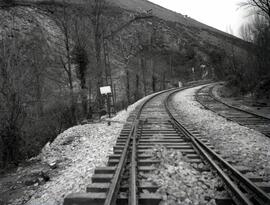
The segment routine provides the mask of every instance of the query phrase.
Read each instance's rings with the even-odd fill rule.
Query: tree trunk
[[[72,119],[71,120],[72,124],[77,124],[76,106],[75,95],[74,97],[73,82],[71,70],[71,67],[69,67],[68,79],[69,81],[70,97],[71,98],[70,101],[71,99],[70,103],[71,117]]]
[[[166,79],[166,74],[164,70],[163,74],[163,78],[162,83],[163,81],[162,86],[162,90],[165,90],[166,88],[166,83],[165,85],[166,81],[165,83]]]
[[[156,92],[156,78],[153,73],[152,78],[152,88],[153,92]]]
[[[136,82],[135,95],[135,100],[137,101],[139,98],[139,76],[140,75],[136,74]]]
[[[101,48],[102,44],[100,35],[98,30],[97,29],[95,36],[95,46],[96,54],[97,72],[97,89],[96,87],[97,94],[96,101],[98,104],[98,113],[103,106],[102,100],[102,97],[100,91],[100,87],[102,87],[103,83],[103,73],[101,61]]]
[[[146,73],[145,69],[146,71],[145,61],[144,57],[141,57],[141,66],[143,78],[144,92],[144,96],[148,95],[147,94],[146,79],[146,75],[145,71]]]
[[[72,124],[76,124],[77,122],[76,109],[75,98],[73,90],[73,88],[70,88],[71,105],[71,113],[72,121],[71,119]]]
[[[87,118],[88,115],[87,110],[88,112],[87,106],[88,108],[87,97],[87,93],[86,80],[85,73],[82,73],[81,76],[81,80],[80,78],[81,82],[81,99],[82,107],[83,117],[86,118]]]
[[[113,84],[113,106],[114,110],[113,110],[115,114],[116,112],[116,97],[117,95],[116,90],[116,86],[117,85]]]
[[[87,91],[86,89],[82,89],[81,92],[82,107],[83,115],[86,119],[88,115],[88,110],[87,107],[88,107],[87,103],[88,105],[87,100]]]
[[[156,92],[156,82],[155,71],[154,58],[152,55],[151,59],[151,63],[152,77],[152,91],[155,92]]]
[[[109,58],[108,47],[107,42],[103,37],[103,56],[105,68],[104,71],[105,75],[105,79],[106,85],[109,85],[110,73],[109,68],[110,70],[109,62]]]
[[[77,124],[76,106],[76,104],[73,87],[72,67],[71,64],[71,53],[69,37],[69,32],[67,26],[67,25],[64,26],[65,42],[66,51],[67,65],[67,70],[69,85],[70,91],[71,105],[71,120],[72,124]]]
[[[103,107],[103,102],[102,97],[100,92],[100,88],[103,84],[103,71],[101,59],[102,45],[102,41],[103,37],[102,32],[103,23],[101,18],[104,7],[104,1],[100,0],[95,0],[94,3],[94,11],[93,9],[94,15],[94,21],[93,23],[94,27],[94,31],[95,43],[94,41],[95,47],[95,53],[96,61],[97,73],[96,97],[96,101],[98,108],[98,113]]]
[[[92,88],[91,81],[89,78],[88,87],[88,93],[89,97],[88,106],[88,113],[87,118],[90,119],[92,118],[92,113],[93,115],[92,110],[92,106],[91,108],[92,104],[91,100],[92,92]]]
[[[172,56],[170,54],[170,74],[173,78],[173,71],[172,60]]]
[[[126,88],[127,102],[129,106],[130,102],[130,87],[129,80],[130,82],[129,77],[129,71],[127,67],[128,66],[125,66],[126,74]]]
[[[44,112],[43,111],[42,93],[42,88],[41,83],[40,76],[38,73],[36,76],[36,92],[37,108],[37,114],[38,118],[43,116]]]

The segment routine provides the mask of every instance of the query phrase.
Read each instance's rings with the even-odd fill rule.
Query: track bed
[[[245,126],[258,131],[269,137],[270,137],[270,119],[266,117],[262,116],[259,115],[246,110],[241,109],[237,107],[230,105],[214,96],[213,91],[213,89],[215,85],[207,85],[209,86],[205,86],[198,90],[196,94],[196,100],[200,103],[206,108],[232,121],[236,122],[241,125]]]
[[[215,196],[206,200],[210,201],[215,200],[215,204],[234,204],[239,201],[243,204],[267,204],[269,201],[269,196],[253,183],[259,178],[255,176],[249,178],[244,176],[245,170],[237,170],[219,156],[208,142],[202,138],[195,128],[190,127],[179,120],[175,119],[171,112],[170,100],[172,95],[179,90],[171,90],[156,94],[149,98],[130,116],[119,137],[113,151],[113,155],[109,156],[107,167],[97,167],[92,178],[92,184],[89,185],[86,193],[75,193],[70,195],[65,198],[65,205],[107,204],[160,204],[162,201],[166,203],[167,198],[160,192],[162,185],[146,177],[156,172],[161,162],[160,158],[153,157],[153,150],[162,149],[179,152],[185,157],[185,162],[196,169],[193,173],[208,172],[213,172],[218,173],[218,178],[222,179],[226,189],[231,197],[221,197]],[[177,203],[185,202],[180,197],[174,200]],[[252,191],[252,198],[246,195]]]

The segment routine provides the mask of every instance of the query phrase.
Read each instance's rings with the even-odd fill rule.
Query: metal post
[[[107,94],[107,109],[108,109],[109,118],[111,118],[111,110],[110,107],[111,105],[110,104],[112,104],[110,103],[110,97],[109,94]],[[111,125],[111,122],[110,121],[108,121],[108,126],[110,126]],[[110,120],[110,119],[109,119]]]
[[[113,105],[114,109],[113,112],[116,113],[116,86],[117,85],[113,84],[113,89],[112,87],[113,91],[113,97],[112,95],[113,99]]]

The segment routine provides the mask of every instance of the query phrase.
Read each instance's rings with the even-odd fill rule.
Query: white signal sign
[[[103,86],[105,87],[100,87],[100,93],[103,94],[110,94],[111,92],[111,86]]]

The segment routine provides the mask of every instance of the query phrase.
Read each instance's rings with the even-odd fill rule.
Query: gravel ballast
[[[251,170],[262,176],[268,181],[270,178],[270,139],[262,134],[256,131],[240,125],[234,122],[226,120],[226,119],[208,110],[206,110],[196,101],[194,96],[196,91],[203,86],[198,86],[200,87],[193,88],[180,92],[173,96],[172,100],[173,100],[172,104],[176,112],[176,116],[186,123],[192,125],[218,150],[224,158],[231,161],[233,165],[249,167]]]
[[[202,163],[198,165],[201,170],[199,170],[195,163],[193,164],[189,163],[187,158],[179,151],[175,150],[169,150],[164,147],[156,146],[152,151],[153,158],[162,162],[156,165],[155,171],[148,176],[147,181],[153,182],[160,187],[157,191],[162,196],[162,200],[161,205],[171,204],[192,205],[214,205],[216,204],[214,199],[220,196],[228,196],[226,191],[216,191],[222,187],[222,183],[220,179],[212,173],[208,171],[202,171],[206,165]]]
[[[107,157],[113,152],[113,147],[130,113],[135,110],[136,106],[150,96],[147,96],[128,107],[128,109],[119,112],[112,120],[111,126],[108,126],[106,121],[93,124],[79,125],[71,128],[65,131],[56,138],[51,144],[47,144],[43,149],[41,154],[34,159],[52,166],[52,170],[57,170],[57,174],[52,175],[49,181],[39,187],[34,193],[26,190],[24,192],[24,197],[13,200],[10,204],[15,205],[21,204],[34,205],[59,205],[63,203],[64,197],[71,193],[78,192],[86,192],[86,186],[90,184],[94,169],[99,166],[105,166],[108,159]]]
[[[151,160],[160,161],[161,162],[153,165],[154,171],[149,173],[145,173],[141,172],[139,177],[142,182],[151,182],[159,187],[156,194],[162,195],[162,201],[159,205],[171,205],[175,204],[188,205],[215,205],[215,198],[224,197],[228,196],[224,190],[221,181],[219,177],[210,172],[208,167],[202,163],[192,163],[185,153],[182,153],[181,150],[176,150],[168,149],[161,145],[157,145],[145,154],[151,156]],[[151,124],[152,118],[155,123],[159,122],[163,123],[170,119],[165,110],[163,99],[167,94],[157,97],[146,106],[141,116],[149,119],[149,124],[147,125],[147,129],[160,130],[159,133],[153,135],[152,139],[158,140],[159,139],[166,140],[167,136],[162,133],[161,130],[172,129],[167,125],[163,125],[164,128],[158,124]],[[149,194],[147,190],[142,191]]]

